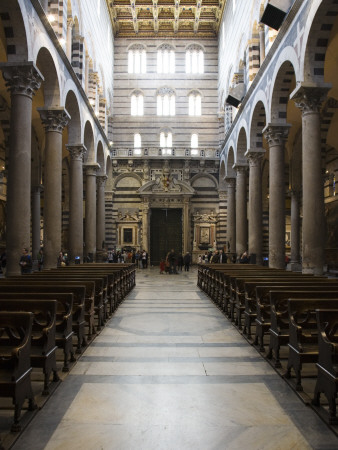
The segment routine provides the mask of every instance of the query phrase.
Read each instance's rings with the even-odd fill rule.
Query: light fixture
[[[94,99],[90,99],[89,102],[92,106],[95,105],[95,100]]]
[[[231,88],[228,95],[225,102],[237,108],[242,101],[244,97],[245,91],[245,87],[244,83],[240,83],[235,86],[236,87]]]
[[[56,20],[54,15],[52,14],[50,14],[47,16],[48,20],[51,24],[55,22],[55,20]]]
[[[64,38],[60,38],[59,41],[59,42],[61,46],[65,45],[66,42]]]
[[[269,0],[264,10],[262,17],[260,21],[261,22],[276,30],[278,30],[282,24],[293,1],[294,0]]]

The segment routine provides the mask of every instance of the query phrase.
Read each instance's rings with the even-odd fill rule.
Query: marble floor
[[[14,445],[14,450],[37,450],[41,449],[86,450],[110,449],[127,450],[165,450],[282,449],[338,449],[338,439],[313,411],[307,407],[259,354],[242,337],[196,285],[197,270],[177,275],[160,275],[156,268],[137,271],[137,284],[101,333],[84,353],[70,373]]]

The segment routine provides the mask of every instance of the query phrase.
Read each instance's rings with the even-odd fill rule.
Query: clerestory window
[[[131,95],[131,115],[134,116],[143,116],[144,112],[143,111],[144,99],[143,94],[139,92],[136,92]]]
[[[157,73],[160,74],[171,74],[175,73],[175,53],[171,46],[167,45],[163,45],[158,49],[157,54]]]
[[[189,94],[189,115],[192,116],[201,116],[201,95],[197,92],[193,92]]]
[[[144,47],[142,46],[138,46],[138,45],[130,48],[128,52],[128,73],[133,74],[145,74],[146,72],[146,51]]]
[[[186,51],[186,73],[189,74],[203,74],[204,72],[204,52],[202,48],[198,46],[194,45],[195,46],[190,46]]]
[[[157,96],[157,115],[160,116],[175,116],[175,94],[173,90],[167,88],[163,88],[158,91]]]

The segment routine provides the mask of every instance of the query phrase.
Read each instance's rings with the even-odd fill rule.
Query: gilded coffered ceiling
[[[226,0],[107,0],[115,35],[115,37],[134,37],[147,38],[151,37],[188,38],[209,38],[217,36],[221,20],[223,10]]]

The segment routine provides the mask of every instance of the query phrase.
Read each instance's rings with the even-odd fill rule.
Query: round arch
[[[71,117],[68,123],[68,144],[73,145],[81,143],[81,122],[80,111],[78,101],[74,91],[69,90],[67,94],[65,103],[65,107]]]
[[[44,107],[47,108],[51,107],[60,106],[60,88],[59,77],[53,57],[49,51],[46,47],[41,47],[37,55],[36,64],[39,70],[44,77],[44,81],[41,87],[43,91],[44,97]]]
[[[85,156],[85,162],[95,162],[95,154],[94,141],[94,137],[92,125],[88,120],[85,125],[84,132],[84,144],[87,150],[87,152]]]

